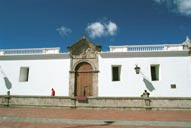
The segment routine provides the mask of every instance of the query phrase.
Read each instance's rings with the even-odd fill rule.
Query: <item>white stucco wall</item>
[[[191,97],[191,56],[173,57],[122,57],[104,57],[99,55],[99,62],[98,85],[98,96],[121,97],[131,96],[134,97],[138,97],[142,94],[144,90],[148,90],[148,89],[143,81],[144,76],[152,84],[155,89],[151,92],[150,90],[150,96],[158,97]],[[11,95],[33,95],[50,96],[51,92],[51,88],[54,88],[56,92],[56,96],[69,96],[69,77],[70,61],[69,57],[59,58],[55,58],[53,56],[48,59],[41,59],[33,57],[32,59],[0,59],[0,65],[5,73],[12,84]],[[160,67],[159,81],[151,81],[150,65],[159,63]],[[121,77],[120,81],[112,81],[112,65],[121,65]],[[29,67],[29,78],[28,82],[19,82],[20,67]],[[7,91],[3,78],[3,76],[0,72],[0,95],[6,95]],[[134,69],[136,64],[141,68],[141,74],[136,74]],[[176,89],[171,88],[170,84],[176,84]]]
[[[69,75],[70,59],[66,59],[64,58],[62,59],[42,59],[22,60],[0,60],[0,65],[5,73],[12,84],[12,88],[10,89],[11,93],[11,95],[33,95],[50,96],[51,94],[51,89],[54,88],[56,93],[56,96],[68,96],[69,94]],[[28,82],[19,82],[20,67],[29,67],[29,77]],[[0,95],[3,95],[7,93],[7,90],[1,73],[0,76]]]
[[[140,97],[144,90],[148,90],[146,86],[143,81],[143,76],[149,80],[152,84],[155,89],[151,93],[150,91],[150,96],[156,97],[160,96],[161,97],[190,97],[191,95],[191,61],[191,57],[190,56],[180,57],[142,57],[112,58],[108,58],[100,56],[99,57],[99,74],[98,81],[99,79],[98,95],[101,96],[132,96],[132,97],[136,96]],[[151,81],[150,65],[152,64],[159,64],[160,66],[160,76],[159,81]],[[121,80],[119,81],[112,81],[112,68],[111,70],[112,65],[121,65]],[[134,69],[136,64],[140,67],[141,67],[141,74],[136,74]],[[176,89],[171,89],[171,84],[176,84]]]

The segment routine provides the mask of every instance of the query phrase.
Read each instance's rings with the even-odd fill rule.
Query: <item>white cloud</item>
[[[86,27],[86,30],[90,37],[93,38],[107,36],[112,36],[116,34],[118,28],[116,24],[117,23],[115,23],[111,21],[107,22],[94,22],[90,24]]]
[[[171,8],[171,11],[181,14],[187,16],[191,16],[191,0],[152,0],[159,4],[163,4],[164,3],[170,10]]]
[[[56,29],[56,31],[58,31],[61,36],[66,36],[71,33],[72,33],[72,30],[71,29],[64,26],[60,26],[62,27]]]
[[[190,15],[191,17],[191,0],[179,0],[178,2],[177,0],[177,5],[178,11],[182,14],[186,15]]]
[[[108,29],[108,34],[111,35],[115,35],[115,34],[117,30],[117,25],[113,22],[110,21],[108,25],[106,25],[107,31]]]
[[[93,38],[98,37],[102,37],[100,36],[104,35],[105,30],[105,26],[101,23],[99,22],[95,22],[87,26],[86,30],[87,30],[90,36],[91,37]]]
[[[155,2],[160,3],[164,2],[166,0],[154,0]]]

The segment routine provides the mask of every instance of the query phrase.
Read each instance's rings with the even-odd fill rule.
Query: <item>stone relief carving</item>
[[[96,52],[94,51],[90,48],[86,49],[83,49],[82,56],[82,58],[95,58],[96,56]]]
[[[97,45],[94,44],[89,41],[85,38],[84,38],[80,40],[73,45],[68,47],[68,49],[70,53],[71,58],[76,59],[93,59],[97,58],[97,55],[98,51],[101,51],[101,46]]]
[[[82,52],[78,55],[69,54],[73,57],[71,58],[81,59],[79,58],[85,59],[92,58],[96,58],[97,52],[90,48],[86,48],[88,49],[82,49]]]

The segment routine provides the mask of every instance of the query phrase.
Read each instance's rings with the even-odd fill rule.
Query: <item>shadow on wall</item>
[[[0,72],[3,76],[3,77],[5,84],[6,87],[9,91],[12,87],[12,84],[6,75],[0,65]]]
[[[153,85],[150,81],[145,78],[143,78],[143,81],[147,89],[151,92],[156,89],[154,87]]]
[[[154,85],[147,79],[145,75],[141,72],[142,78],[143,76],[143,81],[147,89],[151,92],[154,90],[155,90]]]
[[[5,84],[7,89],[10,90],[12,88],[12,84],[7,77],[4,77]]]

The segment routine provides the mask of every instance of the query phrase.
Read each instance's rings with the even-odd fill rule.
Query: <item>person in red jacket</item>
[[[55,91],[52,87],[51,92],[51,96],[55,96]]]

